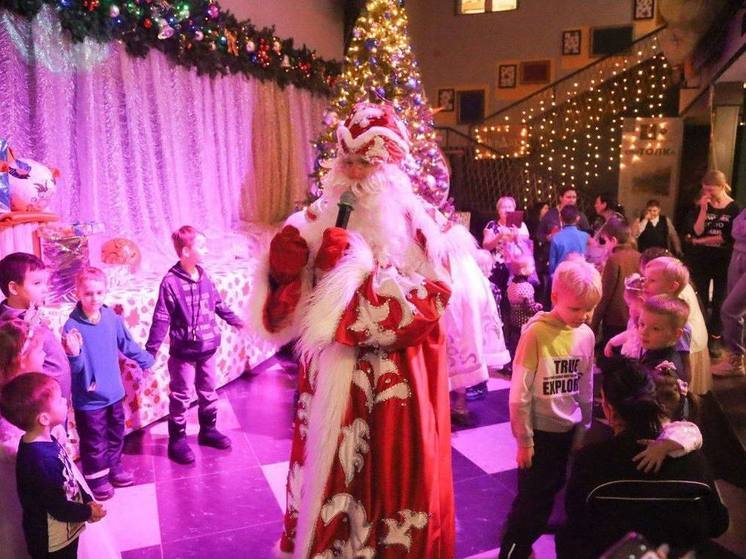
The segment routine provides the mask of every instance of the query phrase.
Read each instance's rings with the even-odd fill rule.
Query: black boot
[[[231,447],[231,442],[230,438],[220,432],[216,427],[216,413],[208,415],[199,414],[200,431],[198,437],[198,444],[211,447],[218,449],[227,449]]]
[[[195,461],[195,456],[186,439],[186,426],[177,424],[169,420],[168,428],[169,430],[168,457],[172,460],[180,464],[189,464]]]

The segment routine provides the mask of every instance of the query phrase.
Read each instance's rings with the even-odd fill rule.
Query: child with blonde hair
[[[689,272],[685,265],[678,259],[671,257],[659,257],[644,264],[643,273],[645,278],[644,287],[645,296],[664,294],[674,295],[686,302],[689,307],[689,316],[687,321],[691,334],[691,338],[688,345],[691,376],[689,388],[694,394],[701,395],[707,393],[712,387],[709,352],[707,344],[708,338],[706,324],[694,291],[689,282]],[[682,337],[683,345],[686,346],[686,338]]]
[[[63,328],[70,350],[69,358],[72,374],[72,399],[79,436],[82,470],[94,496],[99,500],[105,500],[113,496],[114,488],[133,485],[133,474],[125,469],[121,460],[124,437],[124,412],[123,401],[125,394],[119,364],[119,353],[133,360],[147,373],[155,359],[135,342],[121,318],[104,303],[107,285],[105,273],[97,268],[89,267],[80,272],[76,279],[77,304]]]
[[[674,370],[679,379],[686,383],[691,381],[691,372],[689,366],[689,351],[678,343],[682,336],[690,313],[688,305],[684,301],[673,295],[662,294],[650,296],[644,299],[638,323],[638,327],[642,349],[640,362],[651,369],[655,369],[663,364]]]
[[[551,296],[553,307],[552,312],[540,312],[527,323],[520,338],[514,361],[509,400],[511,428],[517,443],[518,490],[509,515],[500,548],[500,558],[530,557],[532,545],[545,530],[557,493],[564,484],[567,462],[572,448],[578,448],[586,429],[590,427],[593,393],[593,361],[595,337],[587,323],[601,296],[601,276],[593,266],[583,261],[569,260],[559,264],[554,273]]]

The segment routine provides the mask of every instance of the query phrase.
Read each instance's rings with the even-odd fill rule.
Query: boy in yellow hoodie
[[[517,442],[518,490],[509,514],[498,557],[513,559],[530,557],[532,545],[544,531],[551,513],[555,496],[564,484],[567,462],[571,449],[578,446],[591,422],[593,391],[592,371],[595,337],[587,323],[601,297],[601,277],[594,267],[582,260],[571,259],[560,263],[554,274],[551,295],[553,311],[539,312],[524,327],[514,358],[509,401],[511,427]]]

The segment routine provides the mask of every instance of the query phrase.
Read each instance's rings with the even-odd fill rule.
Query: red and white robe
[[[392,267],[379,267],[363,237],[350,233],[350,246],[336,266],[324,274],[313,268],[314,254],[320,243],[321,228],[318,224],[305,228],[301,225],[301,234],[312,252],[299,281],[300,299],[292,303],[286,326],[273,334],[280,342],[298,337],[301,354],[300,395],[294,421],[294,433],[287,486],[287,506],[280,550],[288,556],[313,559],[354,558],[410,558],[451,559],[455,552],[454,504],[451,465],[450,424],[445,337],[442,316],[451,292],[429,265],[421,232],[413,236],[411,253],[421,261],[406,274]],[[255,310],[265,316],[274,299],[266,268],[255,286],[255,303],[264,307]]]

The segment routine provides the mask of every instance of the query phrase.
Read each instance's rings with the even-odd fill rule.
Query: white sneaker
[[[727,353],[716,365],[712,366],[711,371],[712,375],[721,377],[746,375],[746,370],[744,366],[744,355],[731,353]]]

